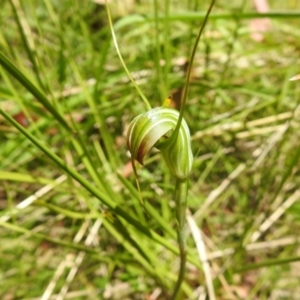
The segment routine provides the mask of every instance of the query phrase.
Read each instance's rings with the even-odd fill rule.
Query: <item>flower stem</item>
[[[177,232],[178,243],[180,254],[180,267],[176,284],[171,299],[174,300],[177,298],[181,285],[184,279],[185,270],[186,262],[186,256],[187,252],[186,249],[185,226],[185,217],[187,201],[187,191],[188,181],[187,179],[183,180],[177,178],[176,181],[175,195],[176,207],[177,227],[178,225]]]

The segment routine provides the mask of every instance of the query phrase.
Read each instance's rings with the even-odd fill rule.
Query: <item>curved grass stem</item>
[[[128,77],[132,83],[144,102],[148,111],[149,110],[151,109],[151,106],[145,95],[143,93],[135,81],[127,67],[124,61],[118,45],[117,39],[115,33],[113,26],[110,10],[108,5],[107,0],[105,0],[107,14],[108,16],[109,25],[111,32],[113,40],[114,45],[121,63]]]
[[[180,288],[184,278],[186,262],[187,249],[186,248],[185,225],[185,216],[187,201],[187,191],[188,181],[187,179],[183,180],[177,178],[176,181],[175,193],[176,209],[177,227],[178,225],[177,232],[178,243],[180,254],[180,267],[177,280],[171,299],[176,300],[179,294]]]
[[[196,39],[195,43],[193,47],[190,59],[188,66],[185,85],[184,87],[182,99],[179,119],[177,124],[177,128],[175,129],[173,134],[177,135],[183,118],[183,115],[185,108],[187,100],[189,88],[189,84],[191,76],[193,64],[195,57],[198,45],[204,29],[208,20],[210,14],[215,3],[215,0],[212,0],[204,19],[197,36]]]

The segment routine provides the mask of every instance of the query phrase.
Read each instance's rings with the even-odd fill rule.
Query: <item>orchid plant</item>
[[[177,234],[180,256],[180,267],[177,281],[172,294],[171,299],[177,299],[182,282],[184,278],[187,250],[186,251],[185,222],[185,217],[187,202],[188,184],[188,180],[193,164],[193,156],[192,152],[189,127],[183,117],[184,110],[187,100],[188,90],[192,66],[199,41],[206,23],[215,1],[212,0],[196,39],[190,59],[180,112],[165,105],[155,108],[151,108],[150,104],[132,77],[121,55],[113,28],[109,7],[106,2],[107,12],[114,44],[121,62],[128,76],[145,103],[147,111],[135,117],[131,122],[128,129],[126,138],[127,146],[131,154],[131,159],[134,172],[137,179],[137,171],[135,165],[135,159],[142,165],[144,157],[153,146],[159,149],[167,165],[170,172],[175,178],[176,182],[174,195],[176,206]]]

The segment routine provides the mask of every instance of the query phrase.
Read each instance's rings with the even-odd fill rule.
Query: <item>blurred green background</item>
[[[2,3],[0,13],[0,109],[14,120],[0,116],[0,299],[168,299],[176,280],[179,263],[175,230],[176,226],[173,197],[174,181],[157,150],[153,149],[142,167],[138,167],[139,182],[148,215],[141,206],[126,144],[126,128],[135,116],[147,110],[125,73],[113,44],[103,1],[9,0]],[[288,80],[300,72],[300,2],[295,0],[219,1],[215,5],[198,47],[193,67],[185,118],[191,130],[194,164],[189,183],[188,210],[189,221],[187,226],[189,258],[181,299],[220,299],[299,299],[299,285],[300,175],[299,167],[300,113],[299,107],[300,81]],[[192,47],[210,2],[195,0],[126,0],[110,1],[116,37],[125,62],[135,80],[153,107],[160,106],[168,96],[172,95],[171,106],[178,109]],[[259,18],[261,12],[265,12],[264,18]]]

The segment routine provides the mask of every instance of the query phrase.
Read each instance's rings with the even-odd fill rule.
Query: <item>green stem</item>
[[[185,217],[187,201],[187,191],[188,181],[187,179],[183,180],[177,178],[176,181],[175,195],[176,207],[177,227],[178,243],[180,255],[180,267],[176,284],[171,299],[174,300],[176,299],[182,283],[184,278],[186,262],[187,251],[186,247],[185,228]]]
[[[118,45],[117,39],[115,33],[113,26],[110,10],[108,5],[107,0],[105,0],[106,9],[108,17],[109,25],[111,32],[113,40],[114,45],[121,63],[130,80],[141,97],[145,104],[147,108],[147,110],[150,110],[151,109],[151,105],[135,81],[127,67],[124,61]]]
[[[198,33],[192,52],[188,66],[185,85],[184,87],[181,106],[180,113],[176,128],[175,129],[173,134],[178,134],[181,124],[183,117],[184,110],[186,105],[189,88],[189,84],[194,60],[198,45],[204,29],[208,20],[210,14],[216,0],[212,0],[212,1],[205,16],[202,24]]]

